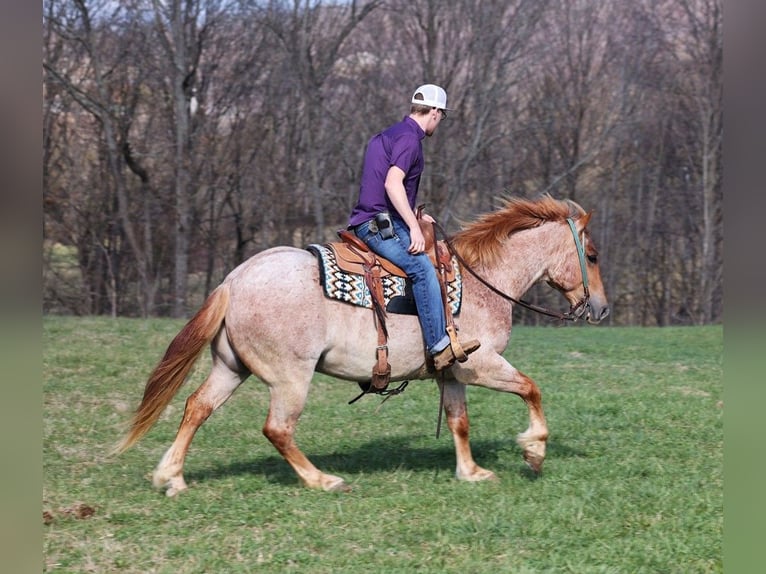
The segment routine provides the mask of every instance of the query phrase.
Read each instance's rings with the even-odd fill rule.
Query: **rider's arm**
[[[392,204],[399,215],[407,225],[410,231],[411,244],[408,249],[411,253],[419,253],[425,250],[425,241],[415,214],[410,206],[403,183],[405,175],[404,171],[396,166],[391,166],[388,171],[385,182],[385,186],[386,192]]]

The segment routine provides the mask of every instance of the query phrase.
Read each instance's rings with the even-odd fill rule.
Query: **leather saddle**
[[[367,245],[352,232],[347,230],[338,230],[339,241],[329,243],[325,245],[334,252],[337,264],[340,269],[350,274],[363,275],[373,266],[378,266],[381,278],[391,274],[403,278],[407,276],[403,270],[388,260],[370,251]],[[446,280],[452,282],[455,278],[456,271],[452,263],[452,258],[444,241],[436,241],[432,224],[419,220],[426,243],[425,251],[438,271],[443,265]]]

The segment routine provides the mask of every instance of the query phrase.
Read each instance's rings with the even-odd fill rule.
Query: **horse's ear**
[[[592,216],[593,212],[592,211],[587,213],[583,216],[578,219],[578,223],[581,230],[585,229],[587,226]]]

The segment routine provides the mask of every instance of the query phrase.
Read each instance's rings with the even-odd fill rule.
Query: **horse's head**
[[[568,319],[584,318],[591,323],[597,323],[609,315],[609,309],[598,265],[598,253],[586,228],[591,217],[582,207],[570,200],[562,201],[545,195],[536,200],[509,197],[498,211],[481,216],[474,222],[466,225],[453,239],[452,245],[460,256],[461,263],[470,271],[472,266],[483,267],[489,274],[493,268],[510,264],[531,271],[528,285],[521,278],[519,283],[507,287],[520,289],[522,293],[536,281],[545,281],[564,295],[571,305],[570,313],[564,315],[533,306],[502,292],[478,276],[479,280],[496,293],[518,304],[545,314]],[[532,270],[528,264],[533,261],[544,263],[544,270]]]
[[[600,273],[597,250],[587,229],[592,213],[588,213],[570,218],[564,224],[567,230],[561,233],[565,235],[560,252],[561,258],[559,264],[549,267],[547,280],[548,284],[563,294],[570,304],[572,314],[589,322],[595,324],[607,317],[610,311]]]

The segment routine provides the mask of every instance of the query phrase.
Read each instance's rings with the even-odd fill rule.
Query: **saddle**
[[[390,261],[370,251],[366,244],[353,233],[346,230],[339,230],[337,233],[341,241],[328,243],[327,247],[334,252],[337,264],[340,269],[351,274],[365,274],[365,266],[379,266],[381,278],[390,275],[406,278],[406,273]],[[455,271],[450,253],[443,241],[435,241],[433,225],[420,220],[421,229],[426,240],[426,246],[425,250],[435,268],[439,271],[440,265],[444,265],[447,281],[455,280]]]
[[[346,230],[338,230],[339,241],[325,244],[335,255],[336,263],[340,269],[348,273],[362,275],[372,297],[373,318],[378,334],[378,344],[376,348],[376,361],[372,369],[371,382],[359,382],[362,392],[353,402],[367,393],[388,394],[397,394],[406,387],[407,380],[397,389],[386,391],[389,384],[391,368],[388,362],[388,334],[386,326],[386,310],[383,292],[382,278],[390,275],[406,278],[406,272],[388,260],[372,252],[364,242],[351,232]],[[447,292],[448,283],[454,280],[457,273],[449,249],[444,241],[436,241],[433,223],[424,221],[421,217],[422,207],[417,213],[420,226],[426,242],[425,250],[435,267],[440,285],[447,323],[447,331],[456,356],[465,356],[459,343]]]

